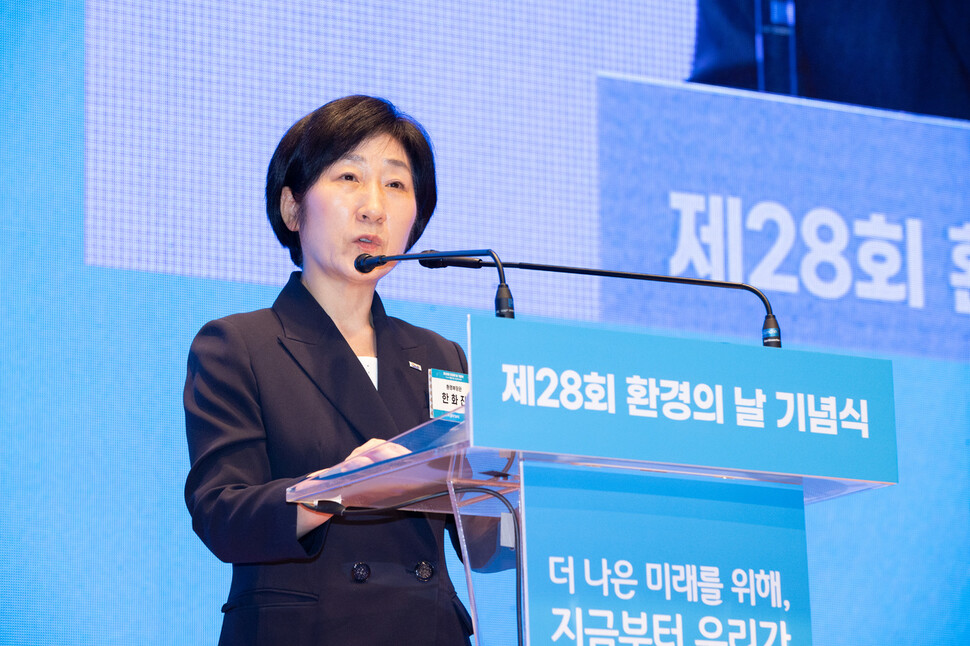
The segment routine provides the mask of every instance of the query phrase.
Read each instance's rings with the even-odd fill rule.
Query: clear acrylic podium
[[[758,643],[811,644],[803,505],[895,482],[895,448],[891,418],[891,367],[861,359],[822,368],[842,372],[848,388],[861,376],[889,370],[889,376],[866,393],[866,428],[858,433],[856,417],[836,415],[834,436],[830,417],[810,416],[823,399],[816,388],[835,388],[833,398],[846,397],[823,372],[809,382],[781,386],[778,415],[766,404],[762,428],[738,426],[723,403],[734,382],[750,387],[743,379],[718,384],[723,420],[701,427],[693,420],[668,420],[672,433],[664,436],[662,390],[657,393],[656,417],[620,419],[628,401],[641,401],[638,383],[623,366],[613,365],[597,347],[597,330],[474,321],[470,340],[472,396],[469,408],[428,422],[393,439],[411,453],[354,470],[341,464],[289,490],[289,502],[335,501],[347,508],[380,508],[401,505],[405,509],[456,516],[477,645],[515,644],[516,629],[481,614],[481,598],[499,596],[521,600],[522,644],[636,645]],[[529,366],[578,366],[577,374],[611,376],[614,412],[569,423],[566,397],[555,410],[541,411],[524,394],[518,399],[510,384]],[[735,346],[611,333],[601,340],[608,347],[628,347],[632,342],[660,373],[684,366],[685,351],[706,353],[702,363],[736,362],[737,357],[718,357]],[[815,375],[819,365],[844,358],[745,347],[752,360],[743,362],[765,380],[763,361],[786,375],[799,366]],[[784,433],[795,455],[775,464],[777,446],[760,457],[737,438],[749,437],[758,447]],[[602,369],[591,373],[575,348],[556,337],[581,338]],[[861,462],[860,452],[879,454],[880,468],[864,473],[844,465]],[[805,408],[804,430],[800,430],[795,404],[810,393],[816,408]],[[790,429],[782,427],[787,394],[797,387],[799,398],[792,396]],[[681,374],[707,386],[730,376],[689,374]],[[831,452],[832,460],[813,461],[806,442],[821,443],[820,456]],[[622,435],[625,423],[640,434],[634,444]],[[888,395],[890,414],[879,417],[874,409],[888,405],[879,396]],[[545,425],[531,415],[560,414]],[[569,441],[579,432],[578,446],[594,448],[576,452]],[[727,434],[725,448],[707,449]],[[655,362],[668,349],[673,363]],[[735,363],[724,375],[745,371]],[[493,330],[501,336],[501,351],[492,337]]]

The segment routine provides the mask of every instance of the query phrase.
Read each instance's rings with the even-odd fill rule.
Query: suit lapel
[[[415,338],[397,321],[386,316],[380,298],[375,294],[374,321],[377,336],[379,393],[396,422],[400,433],[430,419],[427,396],[428,347]]]
[[[300,273],[295,271],[272,307],[284,328],[278,340],[334,408],[338,410],[358,437],[358,444],[374,437],[385,439],[396,435],[399,431],[397,420],[383,399],[374,388],[365,370],[330,318],[300,282]],[[378,342],[379,384],[384,390],[380,335]],[[375,303],[382,317],[386,319],[379,301],[375,295]],[[393,383],[393,377],[388,375],[388,379]]]

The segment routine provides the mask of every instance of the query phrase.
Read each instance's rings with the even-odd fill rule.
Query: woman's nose
[[[365,187],[361,206],[358,212],[358,217],[365,220],[372,220],[380,223],[386,218],[386,207],[382,187],[370,185]]]

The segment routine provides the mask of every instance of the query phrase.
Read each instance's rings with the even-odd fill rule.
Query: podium
[[[662,337],[588,327],[469,317],[470,395],[468,405],[394,438],[411,453],[355,470],[341,464],[288,490],[289,502],[335,501],[348,508],[400,508],[455,515],[478,646],[524,644],[728,646],[812,644],[803,505],[898,482],[891,365],[889,361]],[[499,595],[518,602],[520,627],[484,614],[481,600]]]

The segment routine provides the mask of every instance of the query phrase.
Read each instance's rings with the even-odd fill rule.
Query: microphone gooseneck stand
[[[503,267],[537,271],[639,280],[655,282],[675,283],[742,290],[755,294],[762,302],[766,310],[766,314],[762,329],[762,344],[767,347],[781,348],[780,327],[774,315],[769,301],[763,292],[750,284],[715,280],[618,271],[531,263],[511,263],[505,262]],[[421,260],[421,264],[427,267],[441,267],[452,266],[470,268],[490,267],[495,265],[471,254],[460,258],[460,252],[445,254],[431,251],[426,253],[427,257],[436,259],[428,262]]]
[[[384,255],[374,256],[365,253],[358,256],[354,263],[355,269],[362,273],[368,273],[374,269],[389,262],[407,260],[419,260],[424,267],[444,267],[449,265],[444,263],[451,258],[463,258],[471,261],[481,256],[488,256],[492,258],[492,262],[478,265],[479,267],[486,266],[497,268],[499,280],[495,298],[495,316],[502,318],[514,318],[514,301],[510,290],[505,280],[503,264],[495,252],[490,249],[468,250],[449,252],[426,251],[416,254]]]

